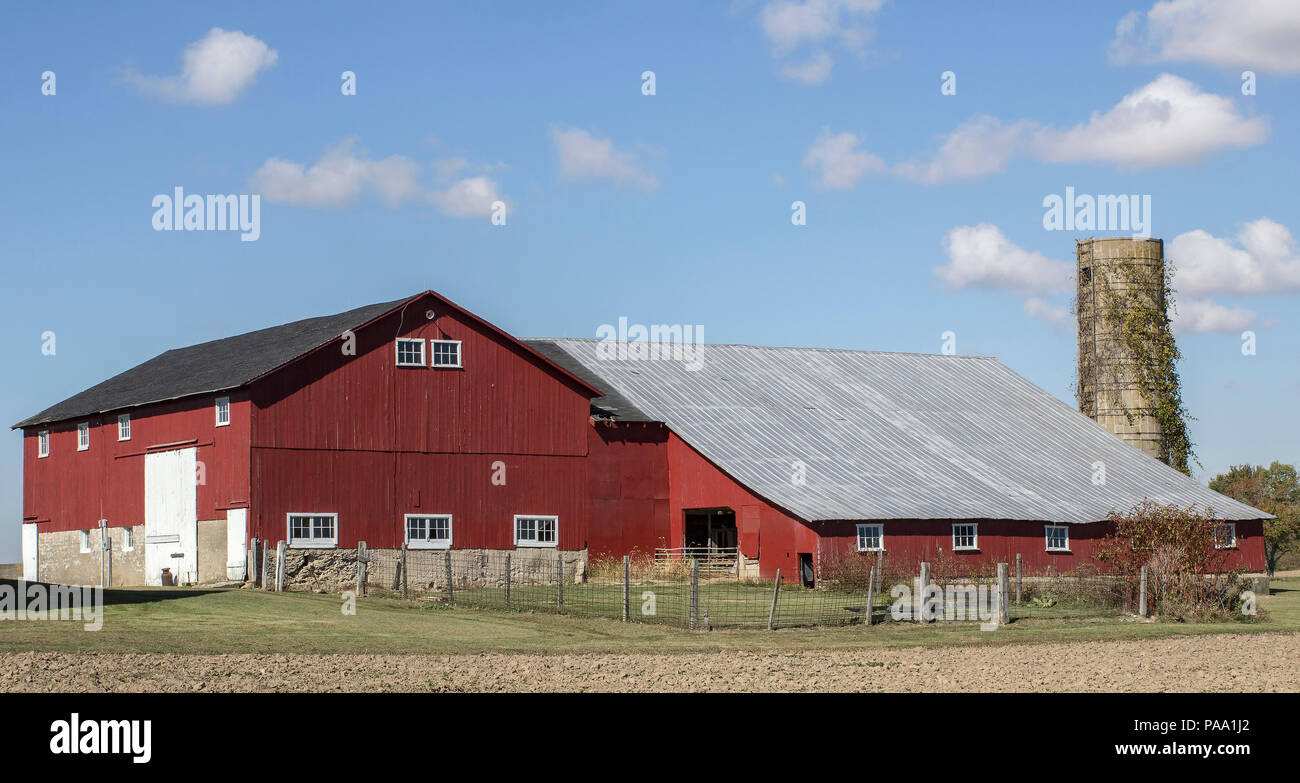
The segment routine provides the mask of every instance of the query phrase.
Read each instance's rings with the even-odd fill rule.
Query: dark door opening
[[[713,509],[697,509],[685,511],[684,538],[684,547],[706,549],[713,551],[721,549],[734,549],[738,542],[735,512],[727,507]]]
[[[812,553],[799,553],[800,577],[803,586],[807,588],[815,588],[815,578]]]

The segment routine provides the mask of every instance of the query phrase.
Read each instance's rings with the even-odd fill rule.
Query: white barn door
[[[169,568],[176,584],[197,583],[197,448],[189,448],[145,454],[145,585],[161,585],[162,569]]]
[[[247,559],[246,546],[246,527],[247,509],[227,509],[227,544],[228,548],[227,561],[227,579],[234,581],[243,581],[246,577],[246,563]]]
[[[33,523],[23,523],[22,528],[22,549],[23,579],[27,581],[37,581],[38,575],[38,540],[37,525]]]

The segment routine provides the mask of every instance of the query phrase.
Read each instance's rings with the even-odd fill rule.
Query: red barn
[[[1146,500],[1214,509],[1235,563],[1263,568],[1262,512],[1223,497],[1138,451],[993,359],[726,345],[696,346],[692,362],[655,352],[614,359],[595,340],[517,340],[433,292],[166,352],[15,425],[24,431],[24,571],[29,578],[87,584],[199,583],[243,579],[249,541],[287,542],[289,584],[329,587],[346,581],[358,541],[387,558],[401,547],[453,550],[466,555],[513,549],[521,559],[560,557],[579,579],[591,557],[695,548],[735,552],[739,575],[814,582],[829,561],[888,551],[891,560],[1008,561],[1021,554],[1029,571],[1068,570],[1089,561],[1107,514]]]
[[[24,572],[44,580],[97,584],[106,576],[114,584],[160,584],[164,567],[179,584],[244,578],[245,546],[252,537],[302,550],[399,547],[558,550],[585,563],[588,514],[587,440],[591,387],[499,329],[432,292],[167,352],[19,423],[24,433]]]

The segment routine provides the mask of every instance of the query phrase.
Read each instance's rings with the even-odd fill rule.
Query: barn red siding
[[[355,332],[355,354],[346,354],[341,339],[251,384],[254,513],[251,534],[273,542],[285,538],[288,512],[338,512],[340,546],[349,547],[364,539],[370,547],[400,546],[404,513],[453,513],[453,547],[512,548],[514,514],[559,515],[559,548],[583,549],[588,537],[587,439],[590,392],[517,344],[429,295]],[[461,340],[463,369],[396,367],[395,340],[399,337]],[[494,462],[505,463],[505,485],[493,484]],[[424,315],[430,308],[437,314],[431,322]]]
[[[224,510],[249,504],[249,456],[247,450],[249,407],[246,395],[231,393],[231,425],[215,427],[214,395],[156,404],[50,425],[50,457],[37,458],[37,434],[44,426],[24,429],[24,521],[40,521],[40,532],[90,529],[103,517],[113,527],[142,524],[144,516],[144,455],[151,446],[189,441],[183,447],[196,446],[203,483],[197,487],[197,511],[199,520],[224,518]],[[131,440],[117,441],[117,413],[131,413]],[[77,422],[90,421],[90,448],[77,452]]]
[[[779,567],[784,581],[798,582],[798,553],[817,554],[818,536],[814,529],[754,494],[731,478],[673,433],[667,442],[670,480],[670,546],[683,546],[684,538],[685,510],[697,508],[727,507],[735,511],[738,530],[738,547],[748,556],[757,553],[762,578],[772,578]]]
[[[668,430],[660,424],[594,422],[589,429],[589,495],[591,500],[589,533],[590,553],[593,557],[621,557],[625,554],[652,554],[655,548],[670,546],[668,461],[666,444],[669,436]]]

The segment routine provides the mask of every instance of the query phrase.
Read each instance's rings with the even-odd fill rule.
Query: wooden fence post
[[[867,625],[873,625],[875,590],[875,582],[877,575],[876,567],[872,567],[870,574],[867,597],[866,619]]]
[[[693,630],[696,628],[698,616],[698,587],[699,565],[698,559],[693,557],[691,563],[690,588],[689,619],[689,629]]]
[[[622,615],[622,621],[627,623],[630,619],[630,557],[626,555],[623,558],[623,592]]]
[[[247,580],[250,581],[253,587],[257,587],[258,583],[257,554],[258,538],[253,537],[250,542],[249,552],[246,570]]]
[[[285,560],[286,542],[282,540],[277,543],[276,564],[276,576],[275,591],[280,593],[283,589],[283,585],[285,574]]]
[[[556,562],[557,570],[557,607],[562,608],[564,603],[564,586],[563,563],[563,556],[557,552]]]
[[[1140,570],[1139,601],[1138,612],[1139,616],[1146,617],[1148,613],[1147,604],[1147,577],[1148,571],[1146,566],[1142,566]]]
[[[357,552],[357,577],[356,594],[359,596],[364,596],[367,582],[367,568],[368,558],[365,541],[359,541]]]
[[[882,590],[883,570],[883,565],[884,549],[877,550],[876,565],[876,575],[875,592],[879,594]]]
[[[781,571],[778,567],[774,580],[773,592],[771,602],[768,625],[768,630],[774,630],[774,623],[777,606],[781,576]]]
[[[505,559],[504,594],[504,604],[507,609],[510,605],[511,573],[511,553],[506,551]]]
[[[1009,572],[1008,564],[1004,563],[997,563],[999,624],[1009,624]]]
[[[408,599],[408,582],[409,584],[408,570],[407,545],[404,541],[401,548],[401,590],[403,599]]]
[[[270,559],[267,552],[267,540],[261,543],[261,566],[260,570],[261,578],[261,589],[270,591],[271,587],[268,581],[268,571]]]
[[[1015,601],[1018,606],[1022,603],[1022,557],[1021,553],[1016,553],[1016,571],[1015,594]]]
[[[913,598],[913,612],[918,621],[924,624],[931,621],[926,610],[926,597],[931,579],[931,563],[923,561],[920,565],[920,571],[917,594]]]
[[[446,584],[448,603],[450,605],[454,605],[453,572],[452,565],[452,553],[450,549],[444,550],[444,575]]]

